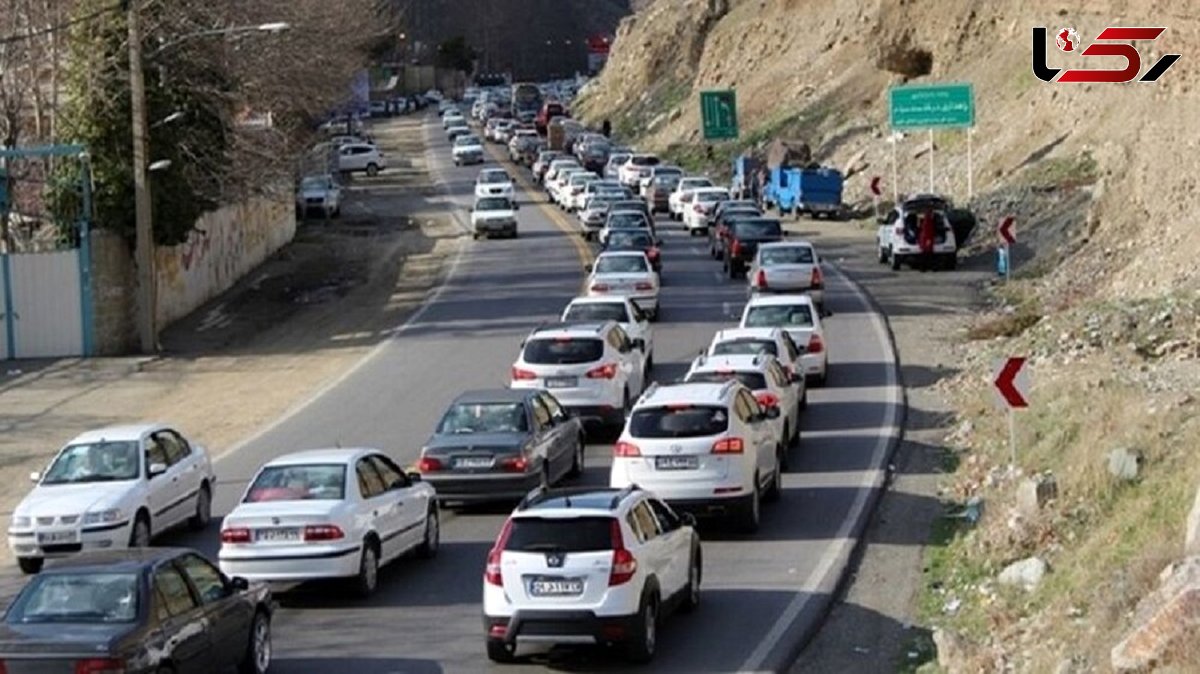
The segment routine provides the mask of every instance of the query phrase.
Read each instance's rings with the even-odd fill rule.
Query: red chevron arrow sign
[[[870,189],[873,195],[877,197],[882,194],[880,183],[881,184],[881,176],[874,176],[870,182]]]
[[[1016,236],[1013,229],[1015,222],[1014,216],[1005,216],[998,225],[998,232],[1003,242],[1007,245],[1013,245],[1016,241]]]
[[[1020,409],[1028,407],[1029,378],[1025,367],[1028,359],[1024,357],[1011,357],[997,361],[993,370],[992,381],[997,394],[997,400],[1001,405],[1010,409]]]

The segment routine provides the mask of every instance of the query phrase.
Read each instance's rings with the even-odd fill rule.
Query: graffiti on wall
[[[296,226],[293,206],[290,202],[258,198],[241,204],[226,206],[200,217],[185,243],[173,246],[160,246],[156,249],[158,322],[162,327],[182,317],[225,290],[280,248],[292,240]]]

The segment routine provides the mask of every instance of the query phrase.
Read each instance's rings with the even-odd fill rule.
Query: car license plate
[[[53,532],[39,532],[37,537],[40,544],[54,544],[73,543],[78,542],[78,533],[75,531],[57,531]]]
[[[552,596],[576,596],[583,593],[583,579],[534,579],[530,585],[530,595],[539,597]]]
[[[459,457],[454,460],[454,467],[468,469],[491,468],[494,462],[494,457],[486,456],[480,457]]]
[[[657,470],[694,470],[699,468],[699,461],[697,456],[661,456],[655,458],[655,466]]]
[[[578,379],[577,377],[547,377],[545,380],[545,384],[547,388],[569,388],[576,387]]]
[[[301,533],[299,528],[268,528],[256,530],[256,541],[263,542],[288,542],[301,540]]]

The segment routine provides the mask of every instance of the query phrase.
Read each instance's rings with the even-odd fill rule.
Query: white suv
[[[342,145],[338,150],[338,170],[344,173],[363,171],[369,176],[373,176],[387,167],[386,159],[383,153],[373,144],[360,142]]]
[[[825,385],[828,369],[828,353],[819,311],[809,295],[786,294],[769,296],[757,295],[750,299],[744,308],[739,328],[779,328],[787,332],[802,353],[800,360],[804,374],[818,385]]]
[[[519,646],[572,644],[621,645],[631,661],[647,662],[654,658],[657,645],[657,629],[663,615],[676,608],[689,612],[699,605],[702,570],[701,542],[690,514],[678,514],[652,494],[632,486],[617,491],[594,487],[531,492],[507,519],[487,557],[483,583],[483,609],[488,657],[495,662],[513,662]]]
[[[646,345],[641,339],[633,339],[614,321],[581,323],[563,323],[538,327],[522,342],[520,355],[511,368],[511,388],[548,389],[562,405],[586,421],[597,422],[619,428],[624,424],[626,411],[645,386],[648,352]]]
[[[473,193],[476,198],[493,197],[504,197],[515,201],[515,192],[512,179],[504,169],[482,169],[478,175]]]
[[[635,484],[650,489],[677,507],[706,515],[719,515],[733,520],[741,531],[751,533],[759,529],[761,500],[774,500],[780,497],[783,453],[771,421],[780,415],[778,408],[764,408],[747,387],[733,380],[722,383],[689,383],[651,386],[638,400],[615,447],[610,476],[610,487],[624,487]]]
[[[778,441],[785,449],[782,458],[784,469],[789,465],[787,449],[798,445],[800,440],[800,415],[801,405],[795,381],[804,379],[802,375],[789,375],[774,357],[764,352],[753,355],[698,356],[692,363],[684,379],[686,383],[721,383],[734,378],[752,390],[761,406],[778,408],[781,414],[772,422],[777,430]]]
[[[636,190],[641,179],[650,175],[653,168],[663,162],[654,154],[633,154],[618,170],[617,178],[624,185]]]
[[[802,351],[787,332],[779,328],[730,328],[716,332],[707,351],[709,356],[767,353],[775,357],[790,377],[796,373],[803,373]],[[807,405],[807,387],[805,378],[800,378],[796,385],[802,408]]]

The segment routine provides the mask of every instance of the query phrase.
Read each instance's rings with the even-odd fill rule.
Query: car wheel
[[[878,262],[882,264],[887,263],[888,257],[887,251],[884,247],[879,247],[878,252]]]
[[[18,565],[23,574],[30,575],[39,573],[44,564],[44,558],[35,558],[26,557],[17,559]]]
[[[752,534],[758,531],[761,521],[761,496],[759,484],[759,477],[756,473],[753,479],[752,492],[738,517],[737,526],[738,530],[747,534]]]
[[[150,546],[151,534],[150,523],[148,517],[144,512],[140,512],[136,517],[130,536],[129,547],[134,548],[143,548]]]
[[[583,474],[585,465],[585,449],[586,445],[584,436],[580,435],[577,439],[577,444],[574,452],[572,468],[570,472],[570,477],[578,477]]]
[[[489,660],[497,663],[508,664],[515,661],[515,649],[502,640],[492,639],[488,639],[486,643],[487,649],[487,653]]]
[[[894,271],[899,271],[901,267],[901,261],[900,257],[893,252],[889,252],[890,268]]]
[[[440,522],[436,502],[431,504],[426,517],[425,526],[425,531],[422,543],[417,549],[417,556],[423,559],[431,559],[436,556],[440,545]]]
[[[701,597],[702,563],[702,553],[699,545],[693,545],[691,559],[689,567],[688,585],[685,591],[686,595],[680,605],[680,610],[685,613],[689,613],[693,611],[699,606]]]
[[[780,498],[782,494],[782,477],[785,461],[783,448],[780,446],[776,448],[776,468],[770,485],[767,491],[763,496],[763,500],[770,502],[777,502]]]
[[[272,656],[272,646],[270,620],[266,612],[260,611],[255,614],[251,628],[250,637],[245,656],[238,666],[239,674],[264,674],[269,670]]]
[[[954,254],[949,256],[947,256],[944,268],[951,271],[955,270],[957,266],[957,258]]]
[[[627,658],[634,663],[648,663],[653,659],[656,651],[657,643],[658,601],[652,594],[644,598],[637,616],[637,626],[627,650]]]
[[[372,177],[378,175],[379,169],[377,165],[373,163],[367,165],[366,170],[366,174]]]
[[[377,548],[372,540],[364,540],[360,560],[360,567],[355,580],[355,593],[360,597],[365,598],[374,593],[377,587],[379,563]]]
[[[808,406],[808,391],[806,386],[804,392],[798,403],[799,410],[806,410]],[[797,428],[797,437],[799,437],[799,428]]]
[[[201,487],[197,495],[195,513],[189,520],[189,525],[193,530],[200,531],[206,529],[211,520],[211,494],[209,486],[206,482]]]

